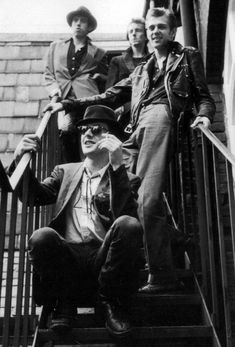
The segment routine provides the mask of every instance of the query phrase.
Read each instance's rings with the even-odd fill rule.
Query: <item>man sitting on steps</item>
[[[127,336],[131,329],[127,311],[131,297],[138,287],[138,274],[141,263],[142,229],[137,217],[136,193],[140,183],[138,177],[127,173],[122,161],[122,130],[116,121],[114,111],[105,106],[96,105],[88,107],[82,120],[78,124],[78,129],[81,135],[81,146],[86,160],[81,163],[72,163],[56,166],[50,176],[40,183],[30,171],[29,186],[30,196],[34,198],[34,205],[55,204],[54,216],[48,227],[43,227],[33,232],[28,242],[28,253],[34,269],[34,299],[38,305],[55,302],[50,328],[59,333],[66,333],[71,327],[72,319],[76,313],[76,301],[82,295],[86,297],[95,290],[98,294],[99,300],[104,310],[106,319],[106,326],[110,333],[117,337]],[[16,149],[14,155],[16,165],[24,153],[28,151],[39,151],[39,141],[36,135],[25,135]]]

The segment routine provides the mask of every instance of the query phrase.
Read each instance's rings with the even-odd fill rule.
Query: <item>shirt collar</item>
[[[84,162],[83,167],[84,165],[84,171],[89,178],[101,177],[101,179],[104,175],[109,166],[109,163],[102,168],[96,172],[92,174],[90,172],[87,166],[87,163],[85,158]]]

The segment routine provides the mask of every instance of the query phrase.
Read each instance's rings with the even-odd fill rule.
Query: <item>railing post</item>
[[[209,188],[208,168],[207,149],[205,139],[201,137],[201,142],[199,145],[198,140],[198,132],[195,136],[196,143],[195,156],[195,167],[197,191],[198,207],[198,218],[200,239],[201,259],[203,282],[203,292],[208,302],[211,301],[212,320],[215,324],[218,316],[218,309],[217,294],[215,278],[215,265],[213,235],[212,224],[210,195]]]
[[[184,44],[187,46],[191,46],[198,47],[198,43],[196,29],[195,13],[194,12],[193,0],[179,0],[180,4],[180,8],[181,20],[183,29],[184,39]]]

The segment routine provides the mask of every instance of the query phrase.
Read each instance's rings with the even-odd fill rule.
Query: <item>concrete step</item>
[[[48,340],[53,341],[53,346],[72,346],[76,345],[89,346],[103,346],[101,347],[114,346],[144,347],[159,346],[179,346],[207,347],[212,346],[212,329],[207,326],[154,326],[150,327],[134,327],[130,338],[115,341],[109,334],[105,328],[78,328],[74,329],[66,336],[59,336],[48,330],[40,330],[40,339],[41,343]],[[43,344],[39,345],[43,347]]]

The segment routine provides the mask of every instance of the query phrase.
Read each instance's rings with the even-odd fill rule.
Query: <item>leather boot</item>
[[[49,329],[53,330],[56,334],[61,334],[59,335],[65,334],[71,330],[71,325],[72,321],[76,315],[76,306],[72,305],[71,303],[60,301],[58,301],[57,305],[54,311],[53,310],[51,322],[49,326]]]
[[[131,332],[131,326],[130,322],[129,315],[126,308],[119,302],[117,301],[105,299],[106,300],[102,300],[101,304],[103,308],[104,314],[105,315],[106,327],[109,332],[112,336],[120,338],[129,336]]]

